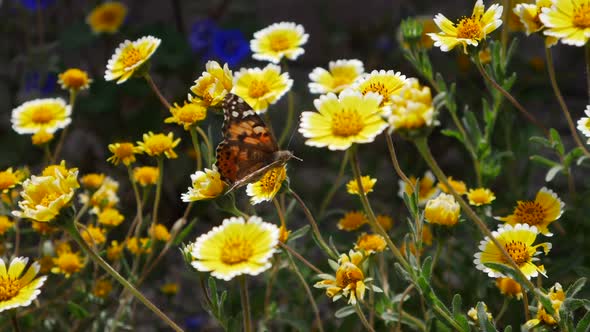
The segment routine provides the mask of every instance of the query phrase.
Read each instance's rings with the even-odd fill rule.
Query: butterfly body
[[[222,128],[223,140],[218,146],[216,151],[217,159],[216,165],[221,175],[222,180],[230,186],[228,192],[246,184],[257,181],[270,169],[284,165],[293,155],[290,151],[280,150],[275,138],[266,124],[244,100],[235,94],[228,94],[223,101],[224,123]]]

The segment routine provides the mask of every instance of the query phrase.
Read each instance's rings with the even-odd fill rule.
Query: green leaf
[[[452,303],[452,309],[453,315],[457,315],[461,314],[462,306],[462,299],[460,294],[456,294],[453,296]]]
[[[504,329],[504,332],[512,332],[512,326],[510,325],[508,326]]]
[[[507,276],[513,279],[519,283],[519,284],[525,288],[530,291],[534,291],[534,289],[531,289],[527,288],[529,283],[528,283],[520,276],[522,275],[518,273],[508,265],[497,263],[484,263],[485,266],[491,269],[498,271]]]
[[[578,323],[576,327],[576,332],[586,332],[590,330],[590,312],[586,312],[586,313],[583,317]]]
[[[462,120],[471,142],[473,142],[476,146],[481,140],[483,135],[479,126],[479,124],[473,112],[469,111],[466,106],[464,113],[464,116]]]
[[[534,155],[530,157],[530,160],[539,164],[546,165],[544,166],[552,167],[561,166],[560,164],[544,157],[538,155]]]
[[[433,260],[431,256],[427,256],[424,260],[421,270],[422,270],[422,274],[426,280],[430,280],[432,272],[432,262]]]
[[[551,148],[551,142],[547,139],[543,137],[535,136],[531,137],[529,139],[530,143],[531,142],[540,144],[545,147],[550,148]]]
[[[89,312],[81,306],[71,301],[68,301],[67,304],[68,309],[70,313],[78,319],[83,319],[89,316]]]
[[[476,307],[479,326],[481,330],[481,331],[488,332],[497,332],[497,330],[489,319],[488,315],[485,309],[485,305],[484,302],[478,302]]]
[[[307,234],[310,229],[310,225],[306,225],[292,232],[289,236],[287,243],[290,243],[301,237],[302,237],[306,234]]]
[[[564,155],[564,147],[559,134],[558,131],[551,127],[550,131],[550,135],[552,143],[553,146],[560,155]]]
[[[336,311],[334,315],[335,315],[336,318],[341,318],[339,319],[346,317],[355,313],[355,308],[352,306],[346,306]]]
[[[580,147],[576,147],[566,154],[563,162],[566,167],[569,167],[572,162],[580,157],[584,155],[584,151]]]
[[[462,143],[464,143],[464,139],[462,135],[459,131],[451,129],[444,129],[440,131],[442,132],[441,133],[446,136],[455,138]]]
[[[193,227],[196,223],[198,219],[197,218],[193,218],[189,224],[182,230],[174,240],[173,244],[176,246],[180,245],[183,241],[189,234]]]
[[[567,298],[571,298],[575,296],[584,286],[587,280],[587,278],[583,277],[578,279],[575,282],[567,288],[566,292],[566,296]]]
[[[551,301],[541,290],[537,289],[533,290],[537,295],[537,297],[540,303],[541,303],[548,314],[553,315],[555,314],[555,311],[552,305]]]

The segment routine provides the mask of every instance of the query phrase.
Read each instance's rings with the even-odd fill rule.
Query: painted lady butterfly
[[[284,165],[288,160],[294,156],[291,151],[279,150],[277,142],[272,133],[259,115],[239,96],[229,93],[223,101],[224,119],[222,130],[224,139],[218,146],[216,150],[216,166],[221,175],[221,179],[230,185],[229,192],[248,183],[257,181],[270,169]]]

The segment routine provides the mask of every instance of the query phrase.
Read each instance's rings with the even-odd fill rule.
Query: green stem
[[[344,174],[349,158],[347,154],[343,157],[338,174],[331,187],[327,194],[325,195],[323,200],[320,206],[319,217],[321,220],[324,215],[326,210],[338,188],[340,187],[342,178]]]
[[[246,275],[242,275],[238,277],[240,286],[240,295],[243,314],[243,318],[244,330],[246,332],[253,332],[252,328],[251,313],[249,297],[248,293]]]
[[[14,311],[11,315],[11,321],[14,332],[20,332],[20,328],[18,322],[16,314],[16,313],[15,309]]]
[[[398,175],[407,185],[412,186],[413,186],[412,182],[410,180],[406,175],[401,168],[397,158],[396,153],[391,136],[392,135],[386,134],[385,136],[390,156],[394,169]]]
[[[359,318],[366,329],[371,332],[375,332],[375,331],[371,325],[370,325],[365,316],[359,303],[357,302],[354,306],[354,308]]]
[[[65,137],[67,134],[69,126],[66,126],[62,131],[58,142],[52,158],[51,159],[51,164],[55,163],[62,149],[65,139]],[[71,90],[70,93],[69,105],[71,109],[70,112],[73,116],[74,107],[77,94],[77,91]]]
[[[393,254],[403,267],[408,273],[413,273],[413,270],[400,251],[392,241],[389,235],[378,222],[365,193],[363,189],[361,177],[361,173],[358,159],[356,149],[354,146],[350,151],[350,159],[353,173],[359,189],[359,196],[364,209],[368,216],[369,223],[374,231],[383,237]]]
[[[195,129],[205,143],[208,152],[207,155],[207,164],[210,165],[212,164],[212,160],[214,157],[213,147],[211,144],[209,139],[207,135],[201,128],[197,126]]]
[[[502,306],[499,312],[495,317],[495,321],[501,321],[501,319],[505,312],[508,307],[509,301],[508,297],[505,296],[503,302]]]
[[[278,144],[280,146],[282,145],[289,135],[292,127],[295,114],[294,113],[294,94],[291,88],[288,93],[288,106],[287,117],[285,126],[282,131]]]
[[[156,95],[164,107],[168,110],[172,107],[170,104],[162,94],[150,75],[147,71],[146,72],[143,76],[146,80],[148,84],[153,91]]]
[[[529,306],[528,296],[526,290],[523,290],[522,293],[523,307],[524,309],[525,321],[527,321],[530,319]]]
[[[307,260],[293,249],[285,243],[279,242],[279,246],[284,249],[290,254],[294,256],[317,274],[322,274],[325,272],[323,272],[318,268]]]
[[[195,157],[197,161],[197,170],[201,170],[202,168],[202,161],[201,152],[199,144],[198,137],[195,127],[194,126],[190,128],[190,133],[195,153]]]
[[[71,221],[64,224],[64,229],[77,243],[80,247],[95,263],[99,265],[116,280],[128,291],[132,294],[147,307],[153,312],[163,321],[170,326],[173,330],[182,332],[183,330],[150,301],[128,281],[123,277],[114,269],[83,240],[75,225]]]
[[[127,166],[128,171],[128,175],[132,186],[135,198],[136,204],[136,215],[134,219],[133,223],[129,229],[128,233],[127,233],[125,241],[130,237],[133,231],[138,238],[139,233],[143,224],[143,216],[142,209],[143,205],[139,191],[136,181],[134,181],[133,172],[130,165]]]
[[[160,202],[162,186],[164,169],[164,160],[163,156],[158,156],[157,159],[159,174],[157,181],[156,188],[153,211],[152,216],[152,225],[156,225],[157,224],[158,214],[158,210]]]
[[[587,82],[588,96],[590,100],[590,43],[586,43],[585,48],[586,76]]]

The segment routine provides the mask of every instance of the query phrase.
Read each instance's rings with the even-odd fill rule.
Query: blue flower
[[[234,29],[228,30],[219,30],[214,33],[213,38],[213,43],[211,51],[211,56],[227,63],[231,67],[236,65],[246,57],[248,56],[250,52],[249,41],[244,36],[242,32]]]
[[[37,11],[38,9],[42,10],[47,8],[47,7],[55,2],[55,0],[20,0],[21,5],[23,6],[30,11]]]
[[[201,331],[204,325],[206,324],[207,320],[203,315],[198,315],[196,316],[190,317],[185,320],[185,327],[188,332],[192,332]]]
[[[41,96],[46,96],[52,94],[56,90],[57,82],[57,75],[54,73],[47,73],[42,75],[38,72],[30,72],[25,74],[24,81],[24,90],[26,94],[33,94]]]
[[[192,26],[189,36],[189,43],[193,51],[196,52],[208,51],[212,44],[214,32],[218,30],[217,24],[213,20],[209,19],[206,19],[195,22]]]

